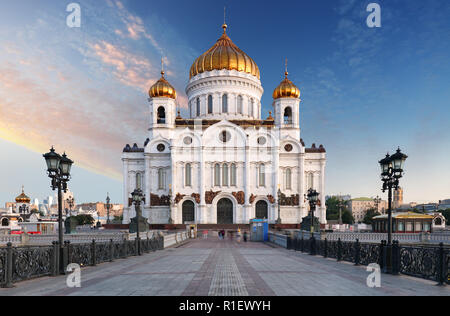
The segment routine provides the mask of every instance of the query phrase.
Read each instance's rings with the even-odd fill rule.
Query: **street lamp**
[[[172,217],[172,207],[173,203],[172,198],[172,186],[173,185],[169,184],[169,190],[168,194],[169,204],[169,221],[168,221],[170,225],[174,224],[174,221]]]
[[[342,207],[344,206],[344,202],[341,196],[339,196],[338,199],[339,215],[339,225],[341,226],[343,224],[342,219]]]
[[[72,216],[72,210],[74,206],[75,202],[74,198],[72,196],[68,198],[67,197],[66,201],[69,207],[70,216]]]
[[[107,223],[109,226],[110,222],[110,210],[111,206],[110,202],[109,191],[107,194],[106,202],[106,206],[105,204],[107,211]]]
[[[317,191],[311,188],[308,190],[308,194],[306,195],[306,199],[309,201],[311,214],[311,234],[313,237],[314,230],[315,232],[314,219],[315,219],[314,214],[318,200],[319,194]]]
[[[392,189],[397,190],[399,186],[399,180],[403,174],[404,161],[409,157],[401,152],[399,147],[395,154],[391,155],[387,154],[385,158],[379,161],[381,169],[381,178],[383,183],[382,187],[382,191],[384,192],[388,191],[388,230],[387,253],[387,263],[386,267],[388,273],[392,271],[392,229],[393,231],[392,222]]]
[[[374,203],[376,212],[378,212],[379,206],[380,202],[381,204],[381,199],[378,195],[375,199],[374,197]]]
[[[60,273],[63,274],[65,273],[65,269],[63,259],[63,249],[64,245],[63,226],[62,203],[62,191],[67,192],[67,182],[70,181],[71,176],[70,173],[73,161],[69,159],[65,153],[62,156],[55,152],[54,148],[52,147],[49,152],[43,155],[47,165],[47,171],[48,175],[51,180],[51,186],[52,190],[58,190],[58,222],[59,236],[60,258]]]
[[[278,217],[276,223],[277,224],[282,224],[281,216],[280,212],[281,212],[280,208],[281,204],[281,201],[282,193],[280,189],[280,185],[278,185],[277,198],[278,198],[277,202],[278,206]]]
[[[136,233],[137,233],[136,237],[138,242],[137,249],[138,247],[138,255],[141,255],[140,234],[140,221],[141,217],[140,213],[141,209],[140,210],[140,205],[143,199],[143,193],[141,189],[137,188],[131,193],[132,197],[132,200],[135,206],[136,212]]]

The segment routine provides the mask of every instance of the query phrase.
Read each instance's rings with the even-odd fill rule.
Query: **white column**
[[[299,154],[299,158],[298,163],[299,163],[298,174],[298,183],[297,181],[298,186],[298,190],[300,197],[300,208],[299,221],[304,217],[307,215],[306,212],[306,208],[304,199],[305,191],[305,181],[304,164],[305,162],[304,153],[300,153],[302,154]]]
[[[320,178],[320,191],[321,211],[321,223],[324,224],[326,223],[326,215],[325,196],[325,162],[323,161],[321,161],[321,166],[320,164],[321,169]]]

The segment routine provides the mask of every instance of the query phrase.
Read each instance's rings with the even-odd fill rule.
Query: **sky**
[[[272,91],[283,78],[285,58],[288,58],[289,78],[301,89],[300,119],[303,138],[307,146],[323,144],[327,151],[326,194],[350,194],[354,197],[385,195],[381,191],[378,160],[399,147],[409,156],[402,181],[405,202],[427,202],[450,198],[450,15],[449,0],[417,1],[310,0],[277,2],[252,0],[192,1],[87,0],[77,1],[81,9],[81,28],[68,28],[66,7],[72,1],[36,0],[0,1],[0,207],[19,194],[23,184],[29,197],[41,199],[52,194],[42,155],[53,145],[60,154],[64,151],[76,162],[70,186],[78,202],[103,201],[108,191],[113,202],[122,203],[121,154],[124,144],[143,143],[147,137],[148,105],[148,89],[159,78],[161,55],[165,58],[166,77],[177,90],[179,104],[186,116],[187,97],[184,91],[189,78],[189,69],[195,59],[214,44],[222,32],[224,5],[227,12],[228,36],[259,65],[264,93],[262,100],[263,118],[272,110]],[[372,1],[381,6],[381,28],[368,28],[366,7]]]

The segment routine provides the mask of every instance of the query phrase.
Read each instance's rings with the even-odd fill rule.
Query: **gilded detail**
[[[162,75],[160,79],[150,88],[149,93],[150,98],[169,98],[176,99],[177,93],[176,95],[176,91],[172,86],[164,77],[164,71],[162,71],[161,74]]]
[[[285,72],[285,78],[280,84],[274,91],[273,95],[273,99],[286,98],[294,98],[298,99],[300,96],[300,92],[299,88],[292,83],[288,78],[288,72]]]
[[[191,78],[201,73],[214,70],[234,70],[250,74],[260,79],[260,72],[258,67],[254,61],[233,43],[226,33],[227,26],[223,25],[224,32],[213,47],[212,47],[197,59],[192,66],[190,72],[190,78]]]

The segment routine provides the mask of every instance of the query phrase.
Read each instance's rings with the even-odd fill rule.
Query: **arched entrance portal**
[[[194,222],[195,220],[195,206],[193,202],[191,201],[185,201],[182,206],[182,212],[183,224],[184,224],[188,222]]]
[[[256,203],[256,210],[255,214],[257,219],[268,219],[268,205],[266,201],[261,200]]]
[[[217,207],[217,224],[233,224],[233,204],[229,199],[225,198],[223,198],[218,202]]]

